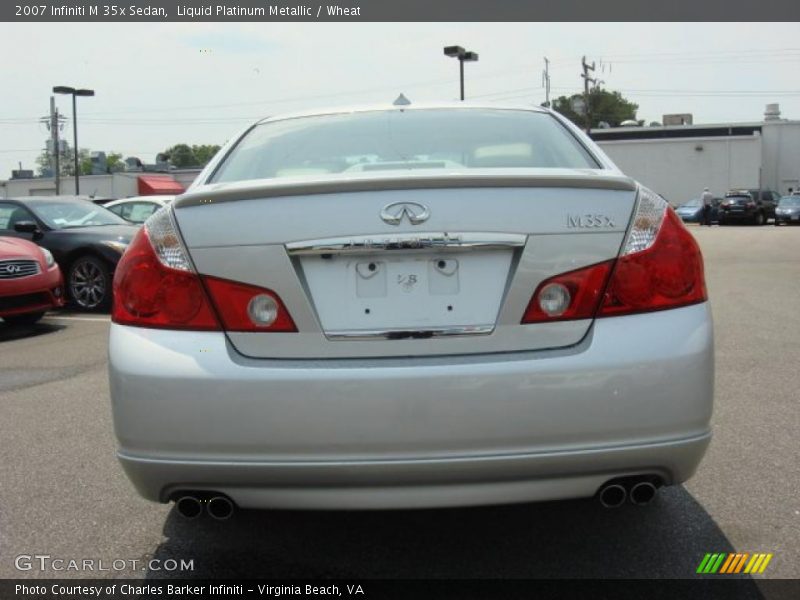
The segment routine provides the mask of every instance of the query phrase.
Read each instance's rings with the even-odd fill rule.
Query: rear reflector
[[[115,323],[144,327],[190,330],[217,331],[297,331],[294,322],[278,296],[270,290],[238,282],[209,277],[200,278],[193,268],[168,209],[162,209],[153,215],[138,232],[119,262],[114,274],[112,319]],[[257,311],[248,311],[248,307],[256,307]]]

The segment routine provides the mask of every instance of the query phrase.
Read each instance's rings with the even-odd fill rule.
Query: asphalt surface
[[[182,520],[170,506],[148,503],[137,496],[116,463],[106,371],[108,316],[79,314],[49,316],[33,328],[17,332],[0,323],[0,578],[24,577],[133,576],[359,578],[376,577],[499,578],[542,577],[692,577],[705,552],[774,552],[774,557],[763,577],[800,578],[800,367],[800,227],[692,227],[703,248],[715,321],[717,360],[714,441],[696,476],[686,485],[666,489],[651,506],[604,510],[591,500],[466,509],[392,512],[329,512],[245,511],[226,522]],[[169,573],[139,566],[102,572],[17,571],[14,558],[22,554],[47,554],[54,558],[118,560],[193,559],[194,571]]]

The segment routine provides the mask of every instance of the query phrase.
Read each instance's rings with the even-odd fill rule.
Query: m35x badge
[[[607,215],[595,213],[589,213],[585,214],[569,214],[567,217],[567,228],[613,228],[616,226],[614,220]]]

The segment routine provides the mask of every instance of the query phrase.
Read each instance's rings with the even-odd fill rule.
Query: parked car
[[[589,138],[560,114],[541,108],[504,108],[458,104],[377,107],[268,118],[234,139],[205,168],[192,188],[166,209],[154,213],[137,234],[116,269],[109,351],[110,386],[119,460],[141,495],[156,502],[176,501],[179,515],[227,518],[237,506],[249,508],[384,508],[468,505],[597,496],[605,506],[650,502],[659,486],[679,483],[692,476],[709,442],[714,377],[713,334],[700,251],[694,238],[664,199],[624,175]]]
[[[684,222],[689,222],[702,223],[703,219],[703,204],[701,198],[695,198],[679,206],[675,211]],[[710,217],[712,222],[718,222],[718,215],[719,207],[722,202],[722,198],[713,198]]]
[[[61,272],[52,255],[48,250],[28,241],[10,237],[0,237],[0,317],[9,325],[34,324],[49,310],[63,306],[63,280]]]
[[[782,223],[791,224],[796,224],[800,223],[800,194],[793,194],[781,198],[776,209],[775,224],[777,226]]]
[[[144,223],[148,217],[160,208],[167,205],[173,201],[176,196],[170,195],[154,195],[150,196],[140,196],[114,200],[109,202],[104,205],[107,209],[121,217],[127,221],[138,224]]]
[[[32,197],[21,199],[0,199],[0,234],[29,240],[49,250],[65,274],[67,295],[74,304],[83,309],[101,309],[110,307],[112,275],[119,259],[138,228],[102,207],[80,198],[62,197]]]
[[[737,221],[743,221],[758,225],[764,225],[770,219],[775,217],[775,211],[779,197],[777,193],[769,190],[733,190],[727,193],[719,208],[719,221],[721,225]]]

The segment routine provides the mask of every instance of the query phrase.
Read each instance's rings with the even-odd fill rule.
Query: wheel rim
[[[105,297],[106,291],[106,284],[105,277],[100,267],[94,263],[89,261],[82,261],[73,266],[70,284],[71,294],[76,303],[82,307],[87,308],[93,308],[101,304]]]

